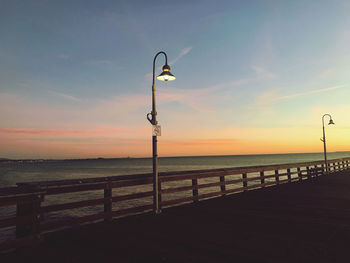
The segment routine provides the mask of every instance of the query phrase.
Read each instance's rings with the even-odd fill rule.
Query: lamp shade
[[[333,124],[334,125],[335,124],[331,118],[328,124],[329,125]]]
[[[158,80],[165,81],[171,81],[176,79],[176,77],[170,72],[170,68],[167,64],[163,66],[163,72],[158,76],[157,77]]]

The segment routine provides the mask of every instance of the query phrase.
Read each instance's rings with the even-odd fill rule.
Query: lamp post
[[[329,114],[324,114],[322,117],[322,122],[323,134],[323,138],[321,138],[322,143],[323,141],[324,147],[324,155],[326,170],[326,174],[330,173],[329,172],[329,169],[327,161],[326,143],[325,131],[324,122],[324,117],[327,116],[330,118],[328,125],[335,124],[332,119],[331,115]]]
[[[153,71],[152,94],[152,112],[147,114],[147,118],[153,126],[152,142],[153,164],[153,210],[156,214],[161,212],[159,208],[159,204],[158,173],[158,167],[157,144],[157,132],[154,130],[159,129],[158,123],[156,119],[157,112],[156,111],[155,88],[155,66],[156,58],[162,53],[165,57],[165,64],[162,69],[163,71],[157,78],[158,80],[165,81],[170,81],[175,80],[175,76],[171,75],[170,68],[167,62],[167,56],[165,52],[161,51],[155,55],[153,62]]]

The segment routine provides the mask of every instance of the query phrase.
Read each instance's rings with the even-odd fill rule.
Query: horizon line
[[[96,160],[101,159],[105,160],[122,159],[152,159],[152,156],[136,157],[128,156],[124,156],[126,157],[102,157],[72,158],[46,158],[48,159],[42,158],[21,158],[17,159],[2,157],[0,157],[0,161],[19,161],[36,160],[55,161],[76,160]],[[235,156],[242,156],[263,155],[279,155],[300,154],[322,154],[325,152],[291,152],[287,153],[262,153],[240,154],[218,155],[198,155],[170,156],[166,156],[158,157],[158,159],[165,158],[175,158],[202,157],[214,157]],[[333,151],[331,152],[326,152],[329,153],[350,153],[350,151]]]

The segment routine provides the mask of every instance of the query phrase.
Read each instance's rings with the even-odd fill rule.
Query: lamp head
[[[171,81],[176,79],[176,77],[170,72],[170,68],[168,64],[164,65],[162,69],[163,69],[163,72],[158,76],[157,77],[158,80],[165,81]]]
[[[331,118],[328,124],[328,125],[332,125],[330,124],[334,125],[335,125],[335,124]]]

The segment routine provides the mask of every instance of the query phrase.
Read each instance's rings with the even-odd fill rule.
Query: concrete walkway
[[[0,255],[0,262],[60,262],[64,263],[71,262],[260,262],[350,262],[349,254],[350,248],[350,174],[341,173],[335,176],[322,177],[311,181],[297,182],[204,201],[194,204],[166,209],[159,215],[145,214],[116,220],[110,223],[93,224],[51,234],[40,244],[9,253]]]

